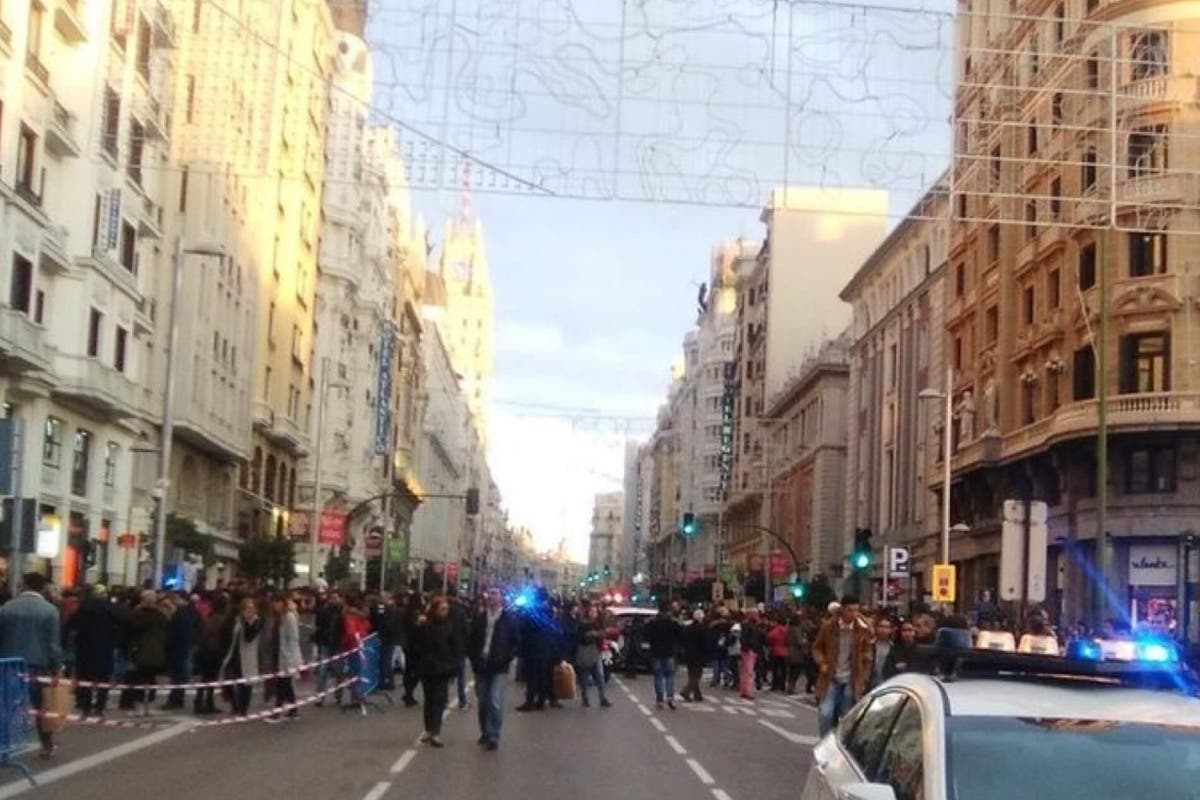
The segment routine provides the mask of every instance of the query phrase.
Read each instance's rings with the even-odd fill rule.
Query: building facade
[[[601,575],[601,581],[606,584],[617,581],[619,561],[622,543],[624,508],[624,492],[597,493],[594,500],[591,531],[589,541],[588,572]]]
[[[849,395],[847,399],[848,463],[846,474],[845,541],[838,544],[842,554],[851,552],[853,530],[868,529],[879,552],[874,561],[874,595],[883,600],[883,546],[909,547],[911,576],[886,586],[888,602],[904,604],[921,601],[928,590],[927,581],[931,566],[940,556],[939,496],[930,490],[929,475],[940,460],[941,404],[918,398],[923,389],[943,390],[944,374],[941,357],[943,290],[949,231],[950,200],[944,180],[937,183],[866,260],[839,296],[851,306]]]

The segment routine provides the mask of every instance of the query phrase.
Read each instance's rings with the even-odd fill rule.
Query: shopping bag
[[[71,710],[71,693],[68,684],[57,681],[42,688],[42,709],[41,730],[50,733],[60,733],[67,725],[67,716]]]
[[[554,669],[554,690],[556,701],[567,701],[575,699],[576,693],[576,678],[575,671],[569,663],[563,661]]]

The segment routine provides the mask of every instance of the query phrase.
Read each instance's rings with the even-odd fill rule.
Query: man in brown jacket
[[[833,729],[837,722],[866,691],[871,671],[873,635],[869,624],[861,615],[857,597],[848,595],[843,597],[839,611],[821,625],[812,648],[812,658],[820,671],[815,692],[818,703],[820,736],[824,736]]]

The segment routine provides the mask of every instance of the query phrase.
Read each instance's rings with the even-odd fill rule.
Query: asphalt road
[[[470,800],[528,800],[547,796],[576,800],[648,797],[658,800],[729,800],[771,800],[797,797],[809,767],[816,726],[816,711],[798,701],[765,692],[751,704],[724,690],[712,690],[703,704],[677,703],[678,710],[655,711],[651,678],[615,678],[609,688],[613,709],[582,708],[577,700],[558,710],[516,713],[520,687],[510,686],[501,748],[489,753],[475,746],[478,733],[474,712],[449,711],[444,731],[447,747],[438,751],[416,743],[421,728],[421,709],[396,706],[364,716],[329,708],[305,708],[299,721],[270,726],[259,722],[197,729],[189,718],[155,719],[153,729],[70,728],[64,735],[59,753],[52,761],[27,760],[39,773],[40,786],[32,789],[10,770],[0,774],[0,800],[8,797],[90,799],[125,797],[210,800],[215,797],[303,800],[393,800],[412,796]]]

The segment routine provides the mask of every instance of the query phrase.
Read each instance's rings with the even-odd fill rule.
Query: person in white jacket
[[[295,684],[302,661],[297,607],[294,601],[282,594],[276,594],[272,603],[277,622],[276,661],[278,671],[282,674],[275,679],[275,704],[277,709],[287,706],[291,706],[282,717],[278,714],[268,717],[267,722],[277,722],[284,718],[293,719],[297,718]]]
[[[251,678],[257,677],[260,670],[259,647],[258,637],[263,627],[263,621],[253,598],[245,598],[240,603],[230,646],[223,660],[221,672],[226,679]],[[233,688],[233,701],[234,713],[240,716],[247,716],[252,694],[252,686],[248,683],[238,683]]]

